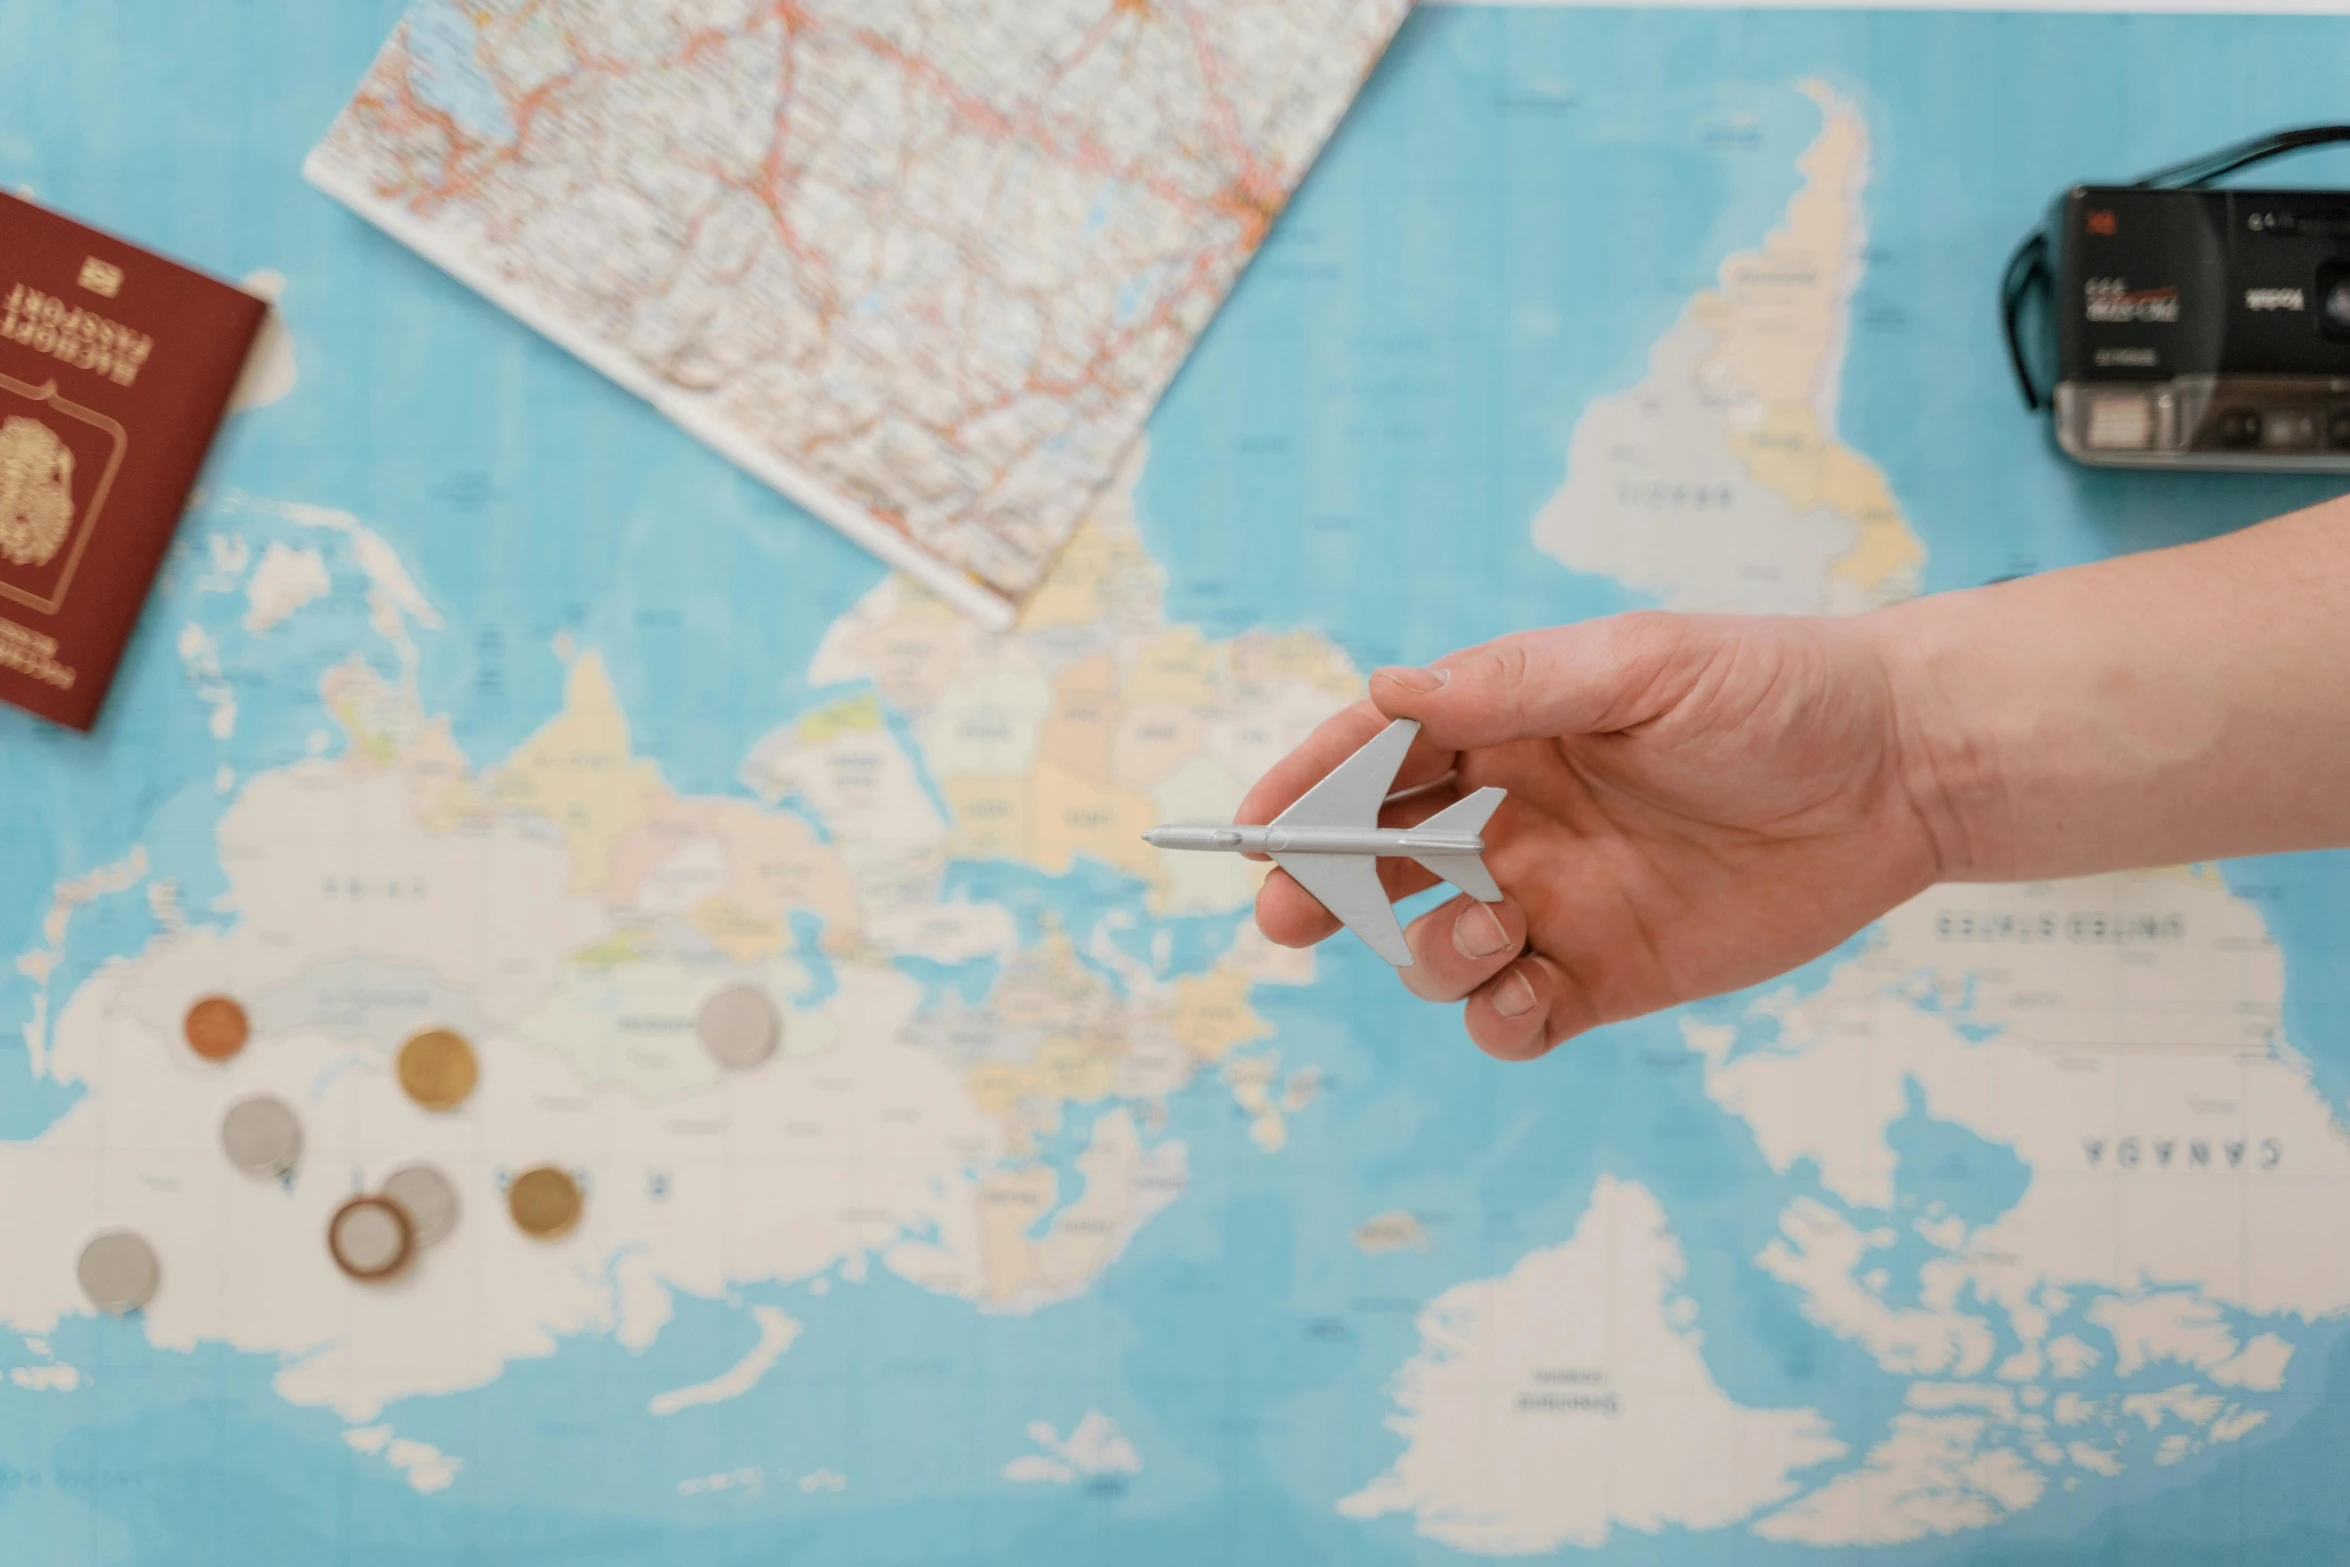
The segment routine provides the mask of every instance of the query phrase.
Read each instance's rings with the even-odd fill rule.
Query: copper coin
[[[200,999],[190,1007],[184,1018],[183,1031],[188,1045],[199,1056],[209,1061],[224,1061],[238,1055],[250,1038],[249,1020],[242,1006],[227,997],[215,995]]]
[[[578,1223],[584,1202],[577,1182],[566,1171],[550,1166],[538,1166],[521,1173],[513,1181],[508,1192],[508,1205],[514,1221],[522,1230],[538,1239],[554,1239],[567,1233]]]
[[[397,1058],[397,1073],[402,1090],[421,1107],[441,1113],[457,1108],[469,1097],[478,1080],[478,1062],[473,1048],[461,1035],[442,1027],[417,1032],[402,1045]]]
[[[414,1248],[413,1230],[407,1213],[394,1203],[377,1196],[359,1196],[346,1201],[331,1218],[327,1236],[330,1255],[339,1268],[354,1279],[371,1283],[393,1276],[406,1264]]]

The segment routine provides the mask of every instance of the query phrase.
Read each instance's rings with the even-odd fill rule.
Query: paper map
[[[294,177],[405,7],[402,0],[200,8],[91,39],[102,5],[30,0],[7,11],[0,181],[277,302],[93,743],[0,714],[0,1564],[993,1563],[1943,1567],[2343,1562],[2350,1467],[2350,855],[2317,853],[2034,884],[1937,886],[1791,976],[1594,1032],[1534,1063],[1493,1062],[1358,941],[1278,949],[1254,929],[1255,864],[1149,848],[1152,823],[1228,820],[1252,781],[1387,664],[1623,609],[1845,613],[2218,532],[2339,494],[2338,477],[2085,475],[2017,400],[1990,301],[2013,242],[2062,187],[2340,112],[2350,27],[2338,19],[1423,6],[1008,635],[786,511],[764,487]],[[447,1178],[455,1223],[374,1283],[337,1263],[333,1216],[419,1165]],[[300,1121],[299,1162],[268,1176],[230,1115],[265,1094]],[[426,1030],[469,1041],[479,1077],[462,1104],[401,1068]],[[705,1009],[749,986],[781,1016],[766,1055],[704,1032]],[[513,1194],[537,1170],[569,1175],[583,1206],[567,1231]]]
[[[423,1],[410,11],[305,169],[312,181],[584,358],[793,499],[989,623],[1002,626],[1073,531],[1311,163],[1408,9],[1407,0],[695,0]]]

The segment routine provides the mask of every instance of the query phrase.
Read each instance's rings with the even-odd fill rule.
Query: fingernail
[[[1523,1015],[1535,1006],[1537,998],[1534,988],[1523,973],[1513,969],[1494,990],[1493,1006],[1500,1016],[1513,1018]]]
[[[1493,910],[1483,903],[1475,903],[1457,918],[1454,929],[1454,941],[1457,949],[1463,956],[1473,959],[1481,959],[1501,951],[1508,942],[1507,932]]]
[[[1400,666],[1380,668],[1374,673],[1411,692],[1426,693],[1442,688],[1449,681],[1449,670]]]

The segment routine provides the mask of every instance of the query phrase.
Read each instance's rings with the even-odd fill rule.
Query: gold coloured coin
[[[215,995],[200,999],[189,1008],[183,1023],[184,1036],[190,1048],[206,1061],[220,1062],[232,1058],[244,1048],[250,1037],[249,1019],[241,1005],[228,997]]]
[[[363,1282],[376,1282],[393,1276],[407,1263],[414,1249],[412,1226],[406,1212],[394,1203],[377,1196],[359,1196],[344,1203],[329,1222],[328,1247],[334,1263],[349,1276]]]
[[[402,1045],[397,1058],[397,1073],[402,1090],[421,1107],[442,1113],[456,1108],[469,1097],[478,1080],[478,1062],[473,1048],[461,1035],[442,1027],[417,1032]]]
[[[520,1173],[509,1186],[508,1203],[513,1221],[526,1233],[538,1239],[553,1239],[570,1232],[581,1216],[583,1201],[578,1184],[569,1173],[552,1166],[538,1166]]]

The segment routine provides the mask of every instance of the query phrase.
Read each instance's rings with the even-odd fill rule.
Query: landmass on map
[[[1260,872],[1246,861],[1164,866],[1131,829],[1161,814],[1229,813],[1247,784],[1362,686],[1344,655],[1310,632],[1209,639],[1161,613],[1162,576],[1136,540],[1129,497],[1139,460],[1070,547],[1011,637],[992,636],[903,578],[889,577],[831,628],[812,673],[824,698],[749,747],[740,795],[681,794],[639,748],[600,654],[563,638],[564,705],[504,757],[469,757],[420,698],[418,629],[440,621],[383,539],[344,512],[233,495],[217,501],[211,591],[240,591],[251,634],[275,637],[315,599],[331,555],[362,572],[392,675],[355,651],[315,676],[340,747],[240,781],[216,831],[225,888],[202,923],[180,912],[141,852],[57,888],[42,951],[17,966],[39,988],[27,1036],[33,1071],[80,1093],[36,1138],[0,1144],[0,1186],[55,1189],[57,1201],[0,1205],[0,1323],[36,1335],[86,1308],[72,1269],[89,1232],[125,1224],[152,1238],[168,1282],[139,1320],[160,1347],[221,1343],[280,1358],[279,1393],[339,1413],[354,1450],[383,1458],[420,1491],[452,1484],[465,1458],[398,1435],[384,1412],[399,1399],[475,1387],[583,1332],[644,1349],[669,1322],[676,1292],[718,1299],[743,1286],[855,1283],[876,1267],[981,1311],[1025,1313],[1081,1293],[1190,1182],[1187,1146],[1165,1129],[1170,1096],[1220,1077],[1259,1147],[1274,1153],[1314,1087],[1303,1071],[1281,1086],[1254,988],[1308,983],[1314,959],[1266,944],[1246,916]],[[468,1218],[390,1290],[355,1290],[318,1243],[334,1204],[393,1165],[419,1158],[449,1171]],[[1120,922],[1067,926],[949,881],[958,861],[1048,879],[1085,858],[1126,880]],[[285,1182],[242,1179],[221,1165],[216,1126],[229,1101],[262,1090],[301,1107],[304,1162]],[[401,1095],[391,1069],[398,1042],[425,1023],[457,1027],[478,1042],[483,1082],[462,1112],[428,1116]],[[52,1001],[47,989],[77,916],[146,882],[160,919],[153,941]],[[749,980],[782,1002],[784,1046],[759,1070],[727,1074],[696,1038],[695,1009],[717,987]],[[589,1198],[581,1227],[559,1244],[528,1242],[498,1221],[502,1178],[548,1160],[579,1172]],[[750,1352],[650,1401],[653,1418],[743,1396],[800,1340],[799,1322],[762,1304]],[[258,1044],[217,1069],[177,1043],[190,1001],[225,986],[244,999]],[[1209,924],[1186,959],[1142,937],[1159,921]],[[1049,1462],[1081,1466],[1102,1443],[1086,1425]],[[182,639],[194,675],[218,654]],[[65,1386],[77,1367],[31,1368]]]
[[[1346,1516],[1409,1515],[1417,1533],[1467,1551],[1514,1554],[1604,1545],[1615,1530],[1744,1526],[1767,1540],[1816,1546],[1892,1545],[1992,1526],[2065,1489],[2225,1448],[2268,1422],[2302,1325],[2350,1313],[2350,1142],[2283,1028],[2284,966],[2259,911],[2206,868],[2007,888],[1937,887],[1887,916],[1813,982],[1785,981],[1677,1019],[1708,1098],[1740,1126],[1773,1174],[1793,1184],[1751,1265],[1787,1292],[1804,1321],[1861,1353],[1902,1390],[1874,1436],[1832,1432],[1820,1410],[1744,1407],[1713,1380],[1667,1214],[1643,1186],[1603,1175],[1569,1240],[1442,1293],[1418,1317],[1419,1346],[1391,1378],[1389,1426],[1404,1445],[1385,1471],[1336,1504]],[[1835,434],[1851,290],[1861,270],[1868,138],[1858,104],[1822,82],[1804,83],[1823,124],[1797,165],[1803,181],[1761,247],[1735,252],[1655,347],[1645,380],[1587,409],[1571,441],[1568,479],[1533,521],[1534,542],[1564,562],[1690,610],[1850,612],[1914,594],[1924,556],[1876,466]],[[1365,1252],[1391,1251],[1417,1227],[1391,1212],[1356,1232]]]
[[[1696,295],[1652,352],[1647,375],[1630,390],[1594,401],[1578,421],[1569,449],[1566,481],[1541,509],[1531,528],[1536,546],[1573,569],[1613,578],[1675,610],[1774,613],[1850,612],[1904,599],[1918,591],[1926,552],[1901,512],[1879,467],[1839,438],[1838,413],[1853,294],[1864,270],[1869,144],[1866,123],[1853,99],[1824,83],[1807,80],[1800,89],[1821,109],[1822,128],[1798,161],[1801,185],[1763,244],[1728,256],[1715,286]]]

